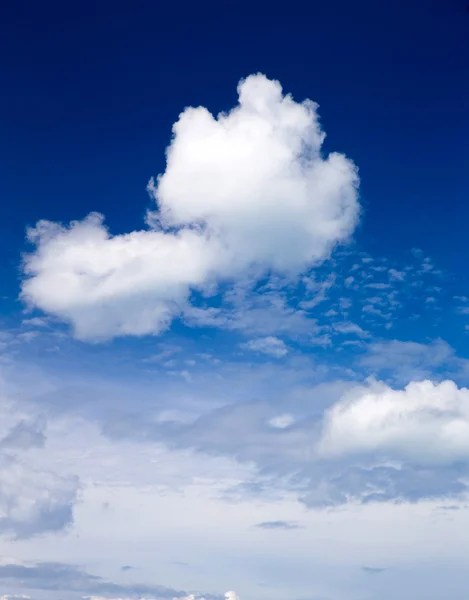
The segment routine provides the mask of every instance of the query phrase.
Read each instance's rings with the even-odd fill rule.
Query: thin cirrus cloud
[[[174,136],[167,150],[166,171],[148,186],[156,205],[147,215],[147,228],[121,235],[112,235],[104,225],[104,216],[95,213],[66,225],[43,220],[27,232],[34,251],[24,256],[22,298],[26,303],[71,324],[77,339],[96,340],[125,335],[159,334],[187,305],[191,292],[221,281],[234,281],[248,272],[257,277],[272,271],[293,276],[327,258],[334,246],[348,238],[354,230],[359,214],[357,170],[353,162],[340,153],[321,156],[321,146],[325,136],[318,122],[317,105],[308,100],[299,103],[283,93],[280,83],[258,74],[241,81],[238,87],[239,102],[231,111],[214,117],[205,107],[186,108],[172,128]]]

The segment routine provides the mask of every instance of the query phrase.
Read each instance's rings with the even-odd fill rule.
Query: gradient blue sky
[[[0,599],[29,596],[32,600],[198,599],[227,600],[463,600],[469,593],[467,574],[469,454],[469,286],[466,261],[469,175],[469,14],[462,0],[329,1],[273,6],[252,3],[167,5],[104,1],[78,3],[16,1],[0,8],[0,65],[2,73],[0,159],[2,214],[0,242],[0,411]]]

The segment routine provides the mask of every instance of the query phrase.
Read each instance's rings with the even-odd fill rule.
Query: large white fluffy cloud
[[[350,456],[368,456],[379,462],[383,459],[428,467],[436,467],[469,461],[469,389],[459,388],[453,381],[447,381],[437,384],[427,380],[409,383],[403,390],[395,390],[382,383],[372,383],[369,387],[357,389],[349,393],[326,414],[322,436],[317,450],[323,458],[344,458]]]
[[[280,84],[259,74],[241,81],[238,88],[239,104],[228,113],[214,116],[203,107],[185,109],[173,127],[174,136],[167,151],[166,171],[149,185],[156,206],[147,214],[147,229],[114,236],[105,228],[102,215],[94,214],[66,226],[42,220],[27,233],[35,251],[25,256],[22,296],[27,303],[72,324],[78,338],[99,339],[125,335],[155,334],[166,328],[174,317],[183,310],[191,291],[217,281],[235,279],[249,270],[259,274],[271,270],[293,275],[325,259],[335,244],[345,240],[353,231],[360,212],[357,198],[358,176],[354,164],[341,154],[320,155],[324,135],[318,123],[317,106],[309,100],[299,103],[283,93]]]

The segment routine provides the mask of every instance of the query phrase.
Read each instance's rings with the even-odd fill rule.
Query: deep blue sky
[[[114,232],[139,227],[146,200],[145,186],[150,176],[164,170],[164,149],[169,141],[170,127],[186,104],[205,105],[215,112],[234,105],[236,82],[242,77],[259,70],[280,81],[299,101],[308,96],[321,104],[320,113],[332,148],[346,152],[360,166],[365,217],[362,227],[377,253],[420,245],[450,268],[466,266],[459,247],[466,239],[468,170],[469,14],[463,0],[415,0],[380,2],[370,0],[296,3],[290,5],[230,4],[166,4],[151,2],[5,2],[0,14],[0,62],[3,81],[0,102],[2,121],[0,175],[3,210],[0,260],[17,261],[25,224],[44,218],[67,221],[97,209],[105,214]]]

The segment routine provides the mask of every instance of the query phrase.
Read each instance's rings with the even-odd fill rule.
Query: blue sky
[[[313,2],[280,8],[249,4],[159,6],[149,2],[103,2],[72,5],[17,2],[0,9],[1,112],[0,171],[3,213],[0,241],[1,294],[0,365],[0,598],[42,600],[370,600],[466,598],[469,462],[469,290],[466,260],[469,59],[467,6],[459,0]]]

